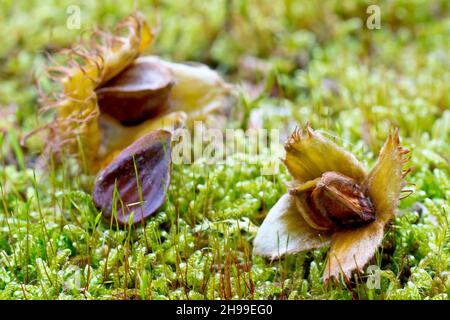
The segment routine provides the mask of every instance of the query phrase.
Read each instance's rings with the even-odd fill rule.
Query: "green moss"
[[[176,60],[196,60],[216,67],[230,82],[260,84],[266,88],[255,98],[243,84],[243,93],[236,105],[237,120],[230,121],[229,126],[246,129],[245,119],[260,111],[265,128],[279,128],[284,138],[295,125],[307,122],[357,155],[366,166],[372,166],[391,125],[399,126],[403,144],[412,151],[410,182],[414,184],[415,193],[401,201],[399,213],[387,231],[382,246],[370,263],[381,268],[380,289],[368,289],[365,277],[352,279],[351,284],[335,283],[325,288],[321,277],[325,263],[326,248],[294,255],[272,262],[252,255],[252,241],[266,213],[284,192],[288,176],[283,167],[277,176],[262,176],[263,155],[242,161],[242,155],[237,154],[224,165],[195,164],[174,166],[168,201],[144,228],[118,229],[100,220],[90,195],[94,177],[84,174],[74,159],[66,159],[62,167],[37,170],[35,182],[33,168],[43,143],[36,138],[30,141],[30,149],[21,149],[18,138],[39,126],[37,94],[30,69],[39,76],[47,59],[45,55],[77,41],[81,32],[96,25],[111,27],[134,8],[135,1],[101,1],[32,0],[27,2],[2,1],[0,12],[0,29],[3,33],[0,60],[0,299],[208,299],[226,298],[263,299],[448,299],[450,292],[450,67],[448,63],[450,13],[448,1],[380,1],[382,29],[369,31],[365,26],[367,1],[334,0],[321,4],[310,1],[234,1],[227,8],[226,1],[158,1],[137,5],[151,21],[161,20],[161,31],[151,52]],[[243,59],[250,56],[262,62],[271,74],[266,82],[258,83],[261,77],[241,66]],[[68,4],[79,4],[81,11],[81,31],[66,28]]]

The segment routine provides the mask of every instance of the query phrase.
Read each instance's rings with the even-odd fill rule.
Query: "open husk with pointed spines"
[[[286,184],[290,189],[269,212],[254,241],[254,253],[276,259],[287,253],[294,253],[308,250],[331,244],[323,277],[326,283],[331,277],[338,278],[340,274],[348,278],[353,270],[363,268],[381,244],[386,224],[392,219],[398,206],[401,192],[405,184],[404,178],[407,172],[403,168],[408,160],[405,156],[408,152],[400,144],[398,130],[390,132],[386,141],[372,170],[368,174],[355,156],[315,131],[308,125],[302,129],[296,129],[285,144],[286,154],[283,161],[294,180]],[[305,197],[304,190],[311,190],[325,173],[335,172],[357,183],[359,189],[374,207],[375,217],[374,221],[369,220],[349,227],[319,228],[301,213],[302,205],[307,215],[309,210],[313,210],[311,203],[298,201],[297,197],[298,193]]]
[[[216,72],[203,65],[191,65],[164,61],[157,57],[139,57],[151,43],[155,35],[155,31],[149,27],[143,15],[136,12],[120,22],[113,33],[98,30],[94,31],[90,39],[68,50],[63,50],[60,55],[64,57],[65,63],[55,63],[47,69],[47,73],[52,80],[61,87],[61,92],[43,95],[44,110],[51,108],[56,110],[56,116],[53,122],[45,127],[49,129],[47,151],[58,153],[64,146],[66,152],[81,154],[92,172],[96,172],[105,166],[125,147],[152,129],[175,128],[187,125],[187,121],[203,117],[218,110],[225,105],[232,87],[224,82]],[[147,110],[134,110],[128,113],[118,109],[124,106],[136,107],[137,103]],[[112,136],[120,136],[117,142],[107,140]],[[150,74],[161,78],[151,83]],[[141,68],[139,64],[145,64],[148,68]],[[122,102],[115,105],[114,100]]]
[[[55,63],[48,67],[46,71],[50,78],[62,88],[61,92],[44,95],[42,103],[46,109],[51,108],[56,109],[56,116],[53,122],[47,126],[50,130],[48,148],[57,153],[64,147],[70,152],[78,153],[81,144],[85,158],[90,164],[94,164],[101,141],[98,119],[100,115],[95,89],[115,76],[135,60],[152,41],[154,34],[145,21],[144,17],[138,13],[134,13],[119,23],[113,33],[109,33],[98,30],[94,31],[88,41],[83,42],[79,45],[67,50],[63,50],[58,54],[66,59],[64,63]]]

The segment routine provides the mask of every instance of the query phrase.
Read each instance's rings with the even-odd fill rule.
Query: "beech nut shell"
[[[137,223],[150,216],[164,203],[170,182],[171,152],[171,133],[164,130],[155,130],[142,137],[125,149],[104,169],[98,174],[93,194],[94,202],[98,209],[102,210],[104,217],[111,219],[114,215],[121,226],[129,223],[130,215],[134,213],[131,223]],[[114,196],[115,187],[117,191]]]
[[[173,76],[169,69],[163,65],[146,61],[136,62],[101,87],[96,90],[99,105],[101,112],[106,113],[115,118],[125,125],[134,125],[164,113],[168,106],[168,101],[171,89],[174,84]]]

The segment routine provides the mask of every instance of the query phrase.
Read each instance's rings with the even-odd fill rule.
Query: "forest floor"
[[[109,29],[135,9],[135,1],[92,1],[40,0],[16,1],[2,0],[0,6],[0,292],[0,299],[378,299],[449,299],[450,291],[450,6],[448,1],[379,1],[381,17],[380,29],[369,30],[366,23],[370,1],[333,0],[324,2],[308,1],[229,1],[155,1],[136,7],[153,23],[160,23],[157,39],[149,52],[173,61],[194,61],[204,63],[217,70],[228,82],[236,85],[241,93],[235,107],[242,116],[229,122],[228,127],[246,129],[252,115],[262,115],[263,127],[282,129],[282,135],[307,122],[353,153],[368,168],[372,167],[391,126],[398,127],[403,146],[412,151],[408,179],[415,192],[401,201],[398,213],[387,229],[382,245],[369,264],[379,267],[380,286],[376,288],[367,285],[367,277],[325,287],[322,278],[328,248],[290,255],[275,261],[252,255],[252,242],[266,214],[286,190],[285,183],[290,178],[283,166],[277,175],[261,175],[262,157],[243,161],[238,153],[224,165],[212,165],[200,162],[194,165],[174,165],[167,203],[142,227],[117,229],[102,221],[92,201],[91,192],[95,177],[87,173],[72,158],[43,171],[35,168],[40,142],[25,148],[20,145],[21,137],[42,125],[35,81],[51,53],[77,42],[82,31],[98,26]],[[79,3],[82,29],[67,28],[68,6]]]

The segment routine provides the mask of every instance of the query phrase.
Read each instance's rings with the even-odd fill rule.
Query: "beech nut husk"
[[[289,193],[295,197],[296,206],[298,210],[307,223],[313,228],[319,230],[330,230],[340,228],[350,228],[359,226],[376,220],[375,211],[371,199],[364,191],[364,187],[358,184],[355,180],[337,172],[329,171],[324,173],[321,177],[306,183],[296,188],[290,188]]]
[[[53,108],[57,111],[54,120],[46,125],[49,133],[45,154],[61,155],[63,148],[66,155],[83,153],[83,160],[91,173],[96,173],[107,165],[123,148],[153,129],[186,126],[196,120],[205,118],[216,112],[220,113],[228,100],[231,86],[224,82],[219,74],[207,66],[170,62],[155,56],[140,56],[150,46],[156,33],[154,29],[150,28],[142,14],[135,12],[118,24],[113,32],[93,31],[90,39],[61,52],[61,59],[55,59],[46,72],[59,90],[42,96],[42,100],[47,108]],[[117,139],[113,141],[107,140],[113,131]],[[179,123],[180,118],[184,119],[183,124]]]
[[[355,156],[307,126],[302,129],[296,129],[291,135],[285,145],[286,154],[283,161],[293,179],[288,183],[288,190],[269,211],[254,240],[254,254],[265,256],[275,259],[285,254],[301,252],[330,245],[323,277],[326,283],[331,277],[338,278],[340,274],[347,278],[355,268],[361,270],[373,256],[377,248],[381,245],[385,227],[395,214],[405,182],[404,177],[410,171],[402,169],[409,159],[405,155],[409,152],[400,145],[398,130],[390,133],[379,154],[378,159],[371,171],[367,173],[365,169]]]
[[[155,56],[140,57],[152,41],[156,32],[147,23],[143,15],[135,12],[118,24],[113,32],[94,30],[91,38],[62,52],[60,59],[52,59],[53,64],[47,68],[46,72],[59,90],[43,96],[46,108],[55,108],[56,114],[52,122],[46,125],[49,133],[44,155],[56,155],[55,160],[61,160],[63,155],[76,154],[86,170],[93,174],[98,173],[93,195],[95,203],[106,218],[115,218],[119,224],[136,223],[151,215],[163,204],[170,179],[170,135],[180,127],[189,127],[194,121],[207,119],[215,113],[220,114],[228,101],[231,86],[225,83],[219,74],[207,66],[170,62]],[[138,175],[134,169],[133,154],[135,158]]]

